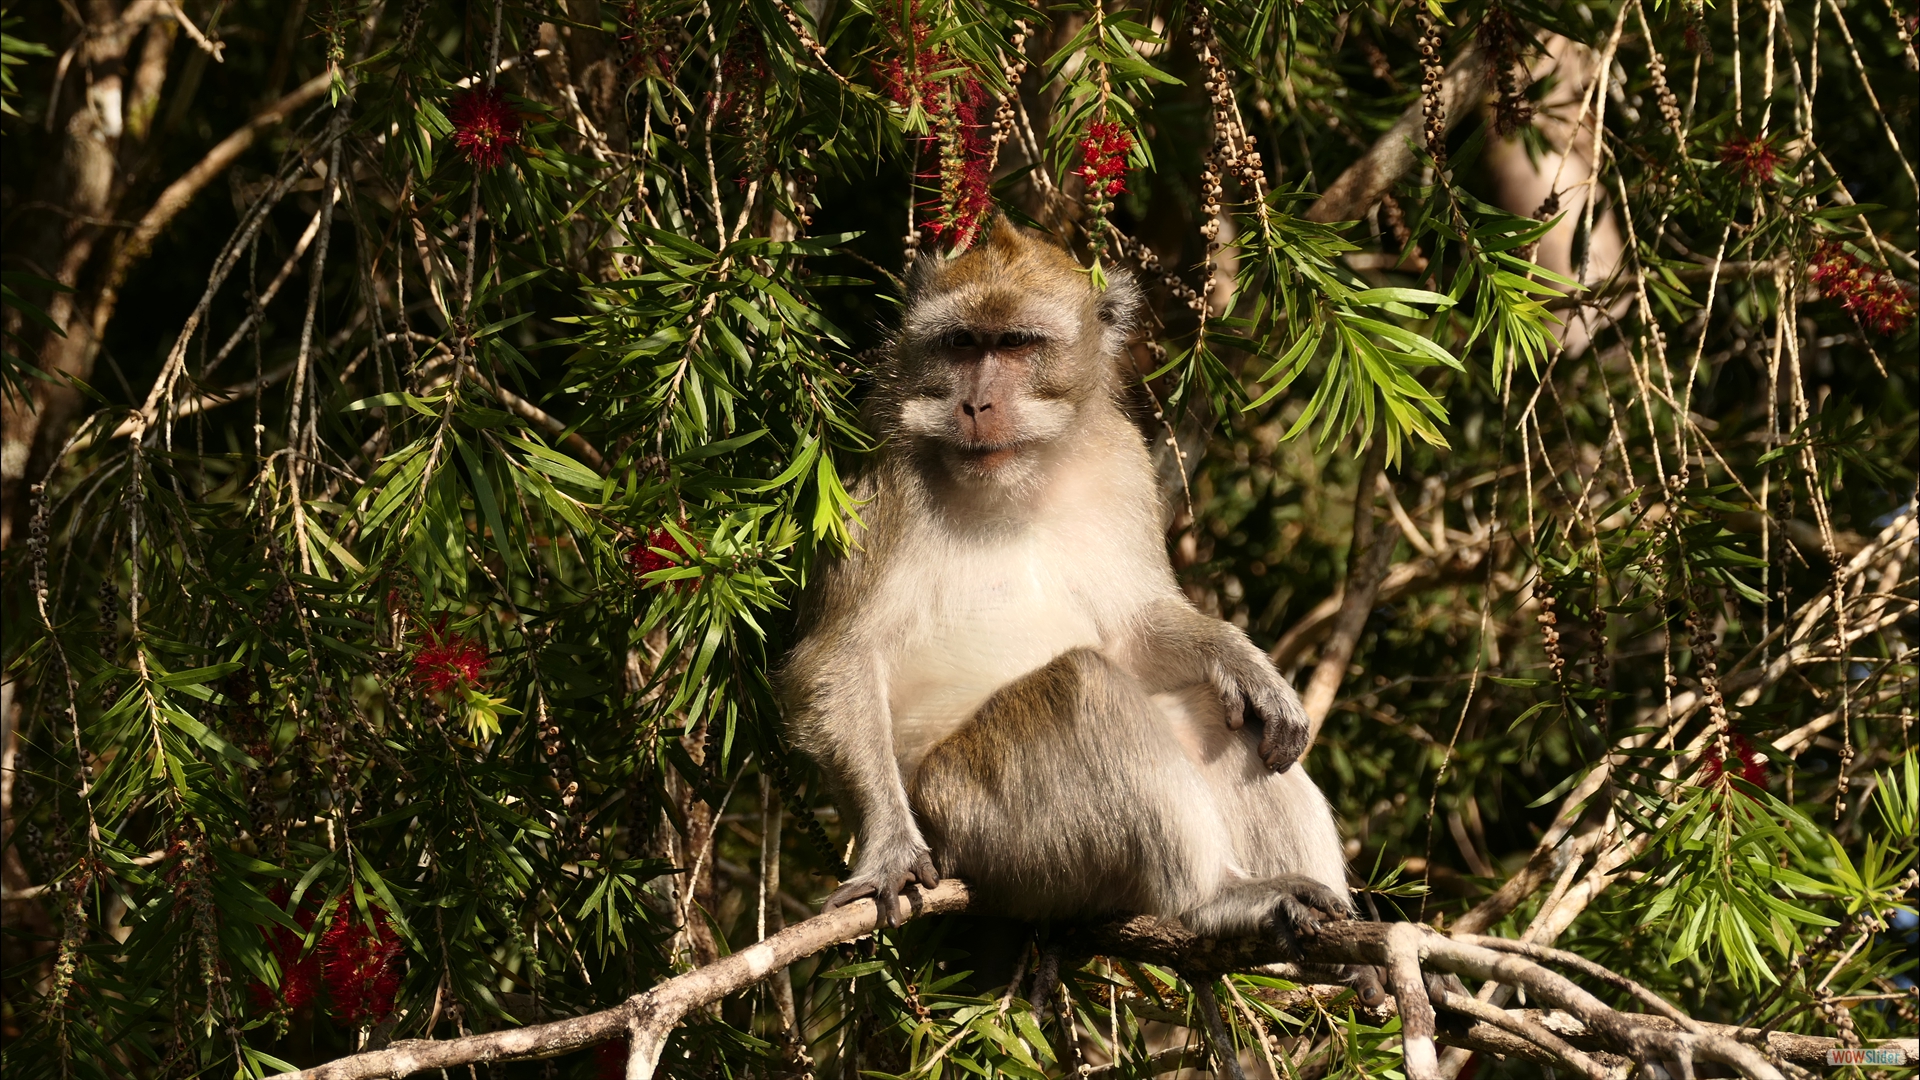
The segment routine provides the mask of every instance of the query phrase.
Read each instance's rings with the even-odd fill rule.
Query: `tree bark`
[[[1353,539],[1348,558],[1348,571],[1339,613],[1320,652],[1320,659],[1301,697],[1309,722],[1309,747],[1323,724],[1344,678],[1399,537],[1397,533],[1378,529],[1373,512],[1376,487],[1383,473],[1386,451],[1385,435],[1376,432],[1361,466],[1354,503]]]

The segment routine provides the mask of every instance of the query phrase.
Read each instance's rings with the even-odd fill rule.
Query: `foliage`
[[[1308,768],[1337,805],[1368,904],[1384,916],[1457,920],[1542,844],[1576,854],[1497,928],[1540,927],[1713,1020],[1876,1035],[1913,1026],[1912,963],[1883,921],[1913,908],[1915,547],[1914,88],[1899,4],[1735,6],[1512,0],[1427,4],[1173,0],[1139,7],[890,1],[277,5],[245,0],[84,28],[53,4],[6,18],[7,422],[41,424],[7,447],[5,681],[9,739],[4,1066],[25,1076],[264,1075],[398,1038],[444,1037],[603,1007],[769,932],[830,889],[850,839],[816,773],[784,746],[772,689],[799,590],[861,512],[851,479],[872,444],[859,419],[906,258],[969,242],[988,203],[1071,244],[1096,283],[1132,271],[1153,295],[1127,398],[1169,479],[1170,550],[1195,602],[1244,626],[1305,684],[1345,587],[1357,505],[1396,553]],[[764,988],[681,1030],[664,1059],[674,1075],[798,1073],[1039,1076],[1164,1050],[1203,996],[1174,973],[1096,957],[1042,1007],[1001,991],[1007,974],[962,927],[930,920],[796,967],[797,1044]],[[1224,1019],[1248,1057],[1284,1073],[1368,1076],[1399,1068],[1397,1028],[1269,976],[1215,983]],[[1495,108],[1462,107],[1360,223],[1326,224],[1314,201],[1421,97],[1423,24],[1447,63],[1478,41]],[[121,229],[263,104],[316,76],[329,88],[226,165],[230,200],[203,191],[142,251]],[[134,90],[109,214],[44,212],[83,195],[67,171],[108,75]],[[1390,462],[1379,505],[1364,450],[1378,438]],[[1515,178],[1545,178],[1545,202],[1516,205]]]

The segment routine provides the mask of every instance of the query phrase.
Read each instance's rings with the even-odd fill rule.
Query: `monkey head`
[[[1117,365],[1139,300],[1138,288],[1125,272],[1111,273],[1107,289],[1099,290],[1068,251],[997,216],[984,239],[957,257],[922,256],[911,269],[903,321],[883,383],[885,398],[881,419],[889,438],[901,441],[956,480],[999,485],[1016,484],[1030,475],[1093,410],[1112,410],[1120,379]]]

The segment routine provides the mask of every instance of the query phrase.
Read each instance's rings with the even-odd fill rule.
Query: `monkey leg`
[[[942,873],[963,877],[975,891],[985,911],[1029,919],[1085,917],[1126,911],[1175,916],[1213,895],[1232,859],[1229,830],[1222,824],[1212,789],[1154,703],[1132,676],[1092,649],[1075,649],[997,691],[966,725],[931,749],[910,783],[910,797]]]
[[[1205,785],[1231,853],[1227,869],[1214,891],[1180,918],[1197,932],[1209,934],[1242,933],[1264,929],[1277,914],[1298,922],[1322,911],[1329,917],[1346,917],[1352,910],[1347,900],[1346,869],[1337,827],[1324,796],[1302,768],[1274,774],[1262,758],[1259,735],[1249,729],[1231,730],[1221,721],[1218,696],[1204,685],[1180,693],[1155,695],[1154,702]]]

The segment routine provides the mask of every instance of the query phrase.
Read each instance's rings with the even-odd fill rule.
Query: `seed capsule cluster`
[[[1494,103],[1495,129],[1498,134],[1507,135],[1526,127],[1532,120],[1532,109],[1518,75],[1521,57],[1527,39],[1513,15],[1504,5],[1497,3],[1490,7],[1478,30],[1480,45],[1495,76],[1496,94]]]
[[[1237,180],[1263,223],[1266,218],[1266,187],[1263,160],[1243,122],[1229,74],[1219,56],[1211,10],[1203,3],[1195,4],[1189,22],[1189,32],[1205,74],[1203,86],[1209,96],[1209,112],[1214,138],[1204,163],[1201,179],[1202,206],[1200,232],[1206,241],[1205,280],[1211,284],[1214,277],[1214,259],[1221,246],[1219,238],[1220,219],[1227,177]],[[1204,296],[1195,296],[1188,305],[1204,317],[1206,313]]]
[[[1684,621],[1689,634],[1690,644],[1695,660],[1696,676],[1708,704],[1717,760],[1730,761],[1735,759],[1731,738],[1729,716],[1718,679],[1718,655],[1716,638],[1703,616],[1704,597],[1696,594]]]
[[[1156,253],[1144,242],[1128,236],[1110,225],[1108,229],[1115,250],[1123,257],[1133,259],[1143,272],[1156,278],[1175,299],[1192,310],[1199,311],[1204,303],[1200,293],[1162,265]],[[1150,341],[1149,348],[1160,348],[1160,358],[1164,360],[1164,349]]]
[[[1662,117],[1684,146],[1684,132],[1682,124],[1682,113],[1675,95],[1666,78],[1666,65],[1658,50],[1650,50],[1650,78]]]
[[[1557,598],[1550,593],[1544,592],[1538,596],[1538,602],[1542,610],[1536,616],[1536,621],[1541,627],[1543,649],[1548,659],[1556,683],[1564,683],[1566,662],[1560,646],[1561,635],[1558,627]]]
[[[1446,163],[1445,137],[1447,128],[1445,106],[1442,94],[1445,71],[1441,56],[1443,41],[1438,21],[1421,2],[1415,17],[1420,31],[1419,52],[1422,70],[1422,106],[1426,146],[1438,169],[1444,171]]]
[[[1030,29],[1026,20],[1015,20],[1009,41],[1010,47],[1004,61],[1002,72],[1006,87],[998,98],[991,137],[987,171],[990,176],[996,166],[1002,147],[1016,134],[1016,114],[1015,101],[1020,91],[1021,82],[1028,67],[1025,45]]]

